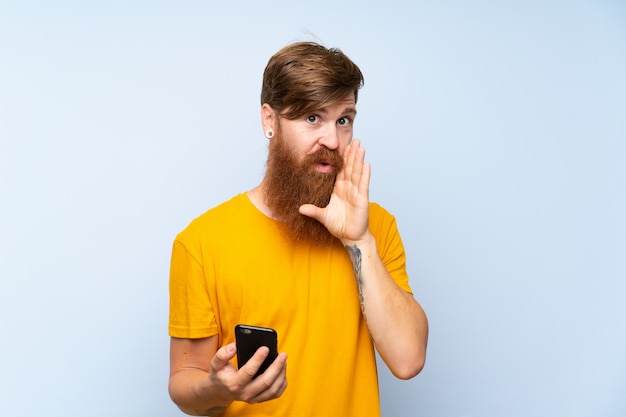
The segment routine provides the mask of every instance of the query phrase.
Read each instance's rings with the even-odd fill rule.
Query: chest
[[[295,247],[277,242],[251,243],[239,248],[222,246],[219,254],[211,264],[213,269],[207,273],[207,282],[218,321],[225,334],[229,334],[236,323],[243,323],[271,327],[282,330],[305,327],[311,331],[317,326],[322,330],[334,325],[338,318],[358,320],[360,309],[355,279],[347,251],[338,243],[330,248],[320,248],[304,246]]]

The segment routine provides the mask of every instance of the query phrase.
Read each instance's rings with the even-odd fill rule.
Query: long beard
[[[300,214],[298,210],[301,205],[308,203],[321,207],[326,207],[329,203],[335,182],[337,173],[343,165],[343,160],[337,151],[321,148],[316,154],[307,155],[304,159],[299,160],[283,139],[279,128],[270,142],[265,179],[265,201],[271,210],[274,217],[279,221],[284,235],[291,240],[298,242],[306,241],[320,246],[331,243],[334,238],[323,224],[312,218]],[[316,171],[315,166],[321,161],[328,162],[335,168],[332,173],[326,174]]]

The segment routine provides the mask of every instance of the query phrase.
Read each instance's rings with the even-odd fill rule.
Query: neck
[[[268,205],[265,202],[265,189],[263,181],[262,183],[247,192],[248,197],[254,206],[261,212],[268,217],[273,218],[272,212]]]

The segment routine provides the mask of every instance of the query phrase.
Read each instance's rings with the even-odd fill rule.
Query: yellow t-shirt
[[[259,212],[245,194],[241,194],[196,218],[174,241],[170,277],[170,310],[169,333],[173,338],[199,338],[218,335],[220,346],[234,341],[234,326],[239,323],[274,328],[278,334],[278,351],[288,353],[287,368],[288,387],[280,398],[268,402],[251,405],[236,401],[224,412],[223,416],[324,416],[359,417],[380,416],[377,374],[374,350],[366,325],[362,317],[354,273],[346,250],[338,240],[331,246],[320,248],[305,244],[295,245],[286,241],[281,235],[276,222]],[[378,250],[391,275],[401,288],[410,292],[406,271],[404,250],[393,216],[375,203],[370,203],[369,227],[377,240]]]

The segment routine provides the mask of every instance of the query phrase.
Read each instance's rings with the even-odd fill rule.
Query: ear
[[[276,131],[276,125],[277,117],[275,112],[269,104],[264,103],[261,108],[261,119],[263,131],[264,133],[269,130]]]

